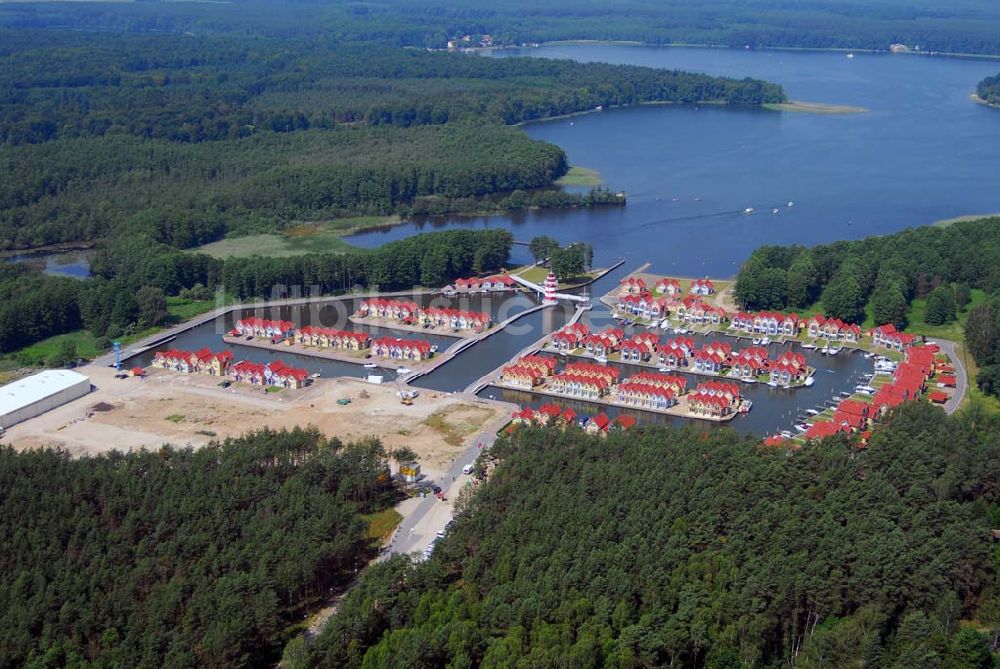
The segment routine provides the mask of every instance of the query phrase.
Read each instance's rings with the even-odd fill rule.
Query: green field
[[[549,270],[547,267],[535,266],[531,266],[526,268],[513,271],[512,273],[534,283],[541,285],[546,280]],[[566,289],[577,286],[598,275],[602,270],[597,269],[587,273],[568,282],[561,282],[557,285],[559,289]]]
[[[377,513],[369,514],[362,517],[368,524],[366,534],[367,538],[374,542],[385,542],[400,523],[403,518],[394,508],[389,508]]]
[[[194,300],[173,296],[166,297],[167,306],[167,310],[173,321],[178,322],[184,321],[209,311],[216,307],[216,300]]]
[[[45,364],[45,362],[58,356],[64,342],[71,341],[75,344],[77,357],[91,359],[104,352],[97,347],[96,339],[89,331],[81,330],[54,336],[40,341],[9,356],[20,364],[30,366],[37,366]]]
[[[603,182],[600,173],[595,170],[587,168],[574,166],[569,169],[566,175],[556,180],[555,184],[561,186],[600,186]]]
[[[969,311],[974,307],[984,302],[986,298],[985,292],[979,289],[972,289],[970,303],[959,313],[956,321],[949,324],[937,326],[927,324],[924,319],[926,311],[926,298],[914,298],[907,313],[908,325],[906,330],[916,334],[962,342],[963,336],[963,327]]]
[[[371,228],[395,224],[401,220],[397,217],[368,216],[348,218],[316,224],[301,225],[276,233],[269,233],[227,238],[198,247],[192,250],[219,258],[260,256],[285,257],[310,253],[320,253],[341,252],[353,248],[341,239],[343,236]]]

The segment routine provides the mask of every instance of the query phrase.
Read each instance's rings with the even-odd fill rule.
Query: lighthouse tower
[[[543,304],[549,305],[557,303],[556,293],[557,287],[557,281],[554,273],[550,272],[547,277],[543,286]]]

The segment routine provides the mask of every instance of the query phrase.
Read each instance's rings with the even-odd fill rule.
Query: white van
[[[463,474],[470,475],[473,471],[473,464],[468,464],[464,466],[462,470]]]

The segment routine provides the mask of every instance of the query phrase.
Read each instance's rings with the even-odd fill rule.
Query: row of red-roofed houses
[[[434,347],[428,342],[424,340],[415,340],[390,337],[382,337],[372,341],[371,346],[372,354],[377,357],[386,358],[397,360],[418,361],[429,359],[433,355]]]
[[[421,310],[420,305],[412,301],[381,298],[372,298],[361,301],[356,314],[360,318],[369,317],[389,320],[414,321]]]
[[[590,332],[589,328],[584,324],[580,323],[565,326],[552,335],[549,342],[552,347],[559,351],[566,353],[577,349],[581,347],[581,342]]]
[[[449,327],[461,330],[473,330],[480,332],[489,328],[492,321],[491,317],[485,312],[474,312],[445,307],[435,307],[431,306],[420,311],[417,318],[421,324],[436,327]]]
[[[517,289],[518,285],[508,274],[502,274],[481,278],[458,278],[450,288],[457,292],[493,292],[511,290]]]
[[[203,373],[211,375],[220,376],[227,374],[233,359],[233,353],[228,350],[214,352],[206,347],[194,352],[172,349],[155,352],[151,365],[155,367],[181,373]]]
[[[900,332],[891,324],[886,324],[871,329],[868,334],[872,337],[873,345],[898,351],[902,351],[916,342],[917,336],[909,333]]]
[[[637,294],[623,293],[618,296],[617,307],[619,311],[636,316],[653,319],[659,319],[667,316],[672,305],[676,307],[677,301],[663,297],[655,297],[647,292]]]
[[[307,370],[289,366],[279,359],[266,364],[256,363],[244,360],[232,365],[231,374],[236,381],[254,385],[267,386],[290,389],[303,387],[308,381],[308,374]]]
[[[781,386],[789,386],[803,383],[809,377],[810,371],[804,354],[792,351],[785,351],[777,359],[771,362],[768,371],[771,382]]]
[[[442,307],[422,307],[413,301],[372,298],[361,302],[355,316],[362,318],[370,317],[388,320],[396,320],[406,323],[437,327],[449,327],[454,329],[483,331],[491,325],[491,317],[484,312],[478,312]]]
[[[230,334],[235,335],[272,338],[279,337],[290,336],[294,333],[295,325],[291,321],[275,320],[252,317],[248,317],[237,320]]]
[[[549,390],[554,393],[570,397],[588,400],[598,400],[610,393],[616,382],[618,374],[617,369],[603,365],[595,365],[587,363],[572,363],[565,366],[563,371],[553,376],[549,384]]]
[[[500,384],[509,387],[524,390],[530,390],[539,385],[555,373],[556,361],[552,358],[541,356],[525,356],[502,368],[500,379]]]
[[[696,416],[718,419],[732,416],[741,409],[742,403],[739,387],[736,383],[724,381],[709,381],[698,384],[696,388],[687,398],[688,412]]]
[[[768,312],[739,312],[732,317],[730,328],[749,334],[762,334],[772,336],[783,336],[793,337],[797,336],[800,328],[800,318],[795,314],[784,314]]]
[[[555,404],[545,404],[535,409],[526,407],[512,414],[512,425],[526,424],[555,425],[565,428],[576,425],[588,433],[604,435],[611,430],[627,430],[636,424],[636,418],[623,414],[616,417],[612,422],[604,412],[599,413],[592,417],[579,415],[571,408],[563,409]]]
[[[926,390],[927,379],[936,371],[935,356],[939,349],[935,344],[924,346],[910,346],[906,348],[904,361],[899,364],[893,374],[892,382],[881,386],[875,393],[870,404],[859,400],[846,399],[837,404],[831,421],[820,420],[813,423],[804,434],[806,439],[819,439],[844,432],[848,433],[866,430],[871,424],[881,418],[888,411],[908,401],[918,399]],[[775,436],[768,443],[781,443]]]
[[[642,362],[649,361],[656,352],[659,345],[659,340],[656,334],[647,332],[637,334],[621,343],[619,350],[621,360],[627,362]]]
[[[623,329],[614,328],[610,326],[601,331],[589,334],[580,339],[578,343],[580,348],[585,349],[588,354],[596,356],[607,356],[618,350],[625,338]]]
[[[832,341],[855,342],[860,341],[861,335],[860,325],[847,323],[837,318],[829,318],[818,314],[808,318],[805,322],[806,331],[810,337],[827,339]]]
[[[296,330],[294,337],[297,344],[327,348],[358,351],[368,349],[371,344],[371,338],[367,333],[345,331],[317,326],[306,326]]]
[[[643,372],[630,377],[616,387],[617,403],[644,409],[661,410],[669,408],[677,404],[678,398],[686,392],[686,378],[679,376],[675,376],[656,373]]]
[[[676,307],[676,313],[677,317],[687,322],[697,324],[709,324],[717,326],[727,321],[729,316],[727,311],[721,306],[706,304],[698,295],[688,295]]]
[[[619,290],[620,294],[638,295],[649,291],[645,280],[637,276],[628,276],[621,280]],[[657,281],[653,289],[658,293],[670,296],[680,295],[682,291],[680,284],[676,279],[665,277]],[[707,278],[703,279],[696,279],[691,282],[688,292],[695,295],[712,295],[717,292],[713,282]]]

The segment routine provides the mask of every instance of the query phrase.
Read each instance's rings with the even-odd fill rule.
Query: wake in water
[[[757,216],[764,215],[773,215],[779,213],[782,209],[791,208],[795,204],[789,200],[788,204],[756,206],[740,210],[729,210],[659,219],[620,229],[619,234],[629,234],[666,224],[708,219],[714,219]]]

